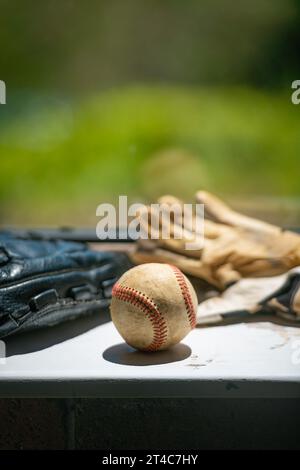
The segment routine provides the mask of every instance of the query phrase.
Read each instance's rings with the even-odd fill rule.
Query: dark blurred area
[[[1,0],[0,35],[1,50],[0,68],[11,88],[48,89],[66,93],[96,91],[105,86],[114,86],[137,81],[154,81],[172,83],[222,85],[243,84],[268,87],[284,86],[293,76],[299,76],[300,20],[300,0],[260,0],[236,2],[232,0],[188,0],[184,3],[180,0],[88,0],[50,0],[43,2],[36,0]]]
[[[291,104],[291,82],[300,78],[300,0],[257,0],[251,1],[197,0],[89,0],[50,0],[43,2],[36,0],[0,0],[0,77],[7,85],[7,104],[0,108],[0,222],[24,225],[94,224],[96,206],[103,201],[116,201],[119,194],[127,194],[133,200],[152,200],[164,192],[172,192],[183,198],[191,198],[194,190],[204,187],[220,194],[250,213],[258,213],[280,223],[293,225],[299,222],[299,197],[300,108]]]

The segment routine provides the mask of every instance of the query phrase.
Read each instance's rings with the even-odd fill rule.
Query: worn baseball
[[[197,296],[190,282],[179,269],[172,265],[155,263],[150,263],[136,266],[125,273],[114,286],[112,291],[111,314],[113,322],[123,339],[131,346],[139,350],[152,351],[165,350],[178,343],[195,327],[196,321]]]

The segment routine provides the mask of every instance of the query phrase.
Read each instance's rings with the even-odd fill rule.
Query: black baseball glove
[[[52,325],[84,315],[95,312],[99,312],[107,307],[110,301],[112,285],[131,265],[125,254],[90,250],[86,244],[62,240],[55,240],[35,239],[30,237],[30,233],[18,235],[9,231],[0,233],[0,338],[18,332]]]

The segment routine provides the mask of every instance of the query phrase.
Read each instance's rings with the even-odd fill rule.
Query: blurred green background
[[[0,107],[0,224],[35,225],[96,225],[96,206],[102,202],[117,202],[119,195],[128,194],[130,202],[148,202],[165,193],[171,193],[190,201],[196,189],[205,188],[224,197],[240,209],[282,224],[299,225],[300,189],[300,107],[291,103],[291,82],[300,78],[300,0],[241,0],[237,2],[230,0],[65,0],[0,0],[0,77],[7,85],[7,104]]]

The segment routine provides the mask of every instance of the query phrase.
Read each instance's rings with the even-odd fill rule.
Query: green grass
[[[0,130],[0,210],[5,223],[35,223],[39,224],[88,223],[95,217],[96,206],[101,202],[116,201],[119,194],[127,194],[131,200],[152,200],[166,191],[189,199],[197,188],[204,187],[219,194],[237,197],[260,196],[299,197],[300,108],[292,105],[288,95],[269,94],[249,89],[210,89],[136,86],[102,92],[84,100],[66,104],[59,102],[40,106],[2,120]]]

